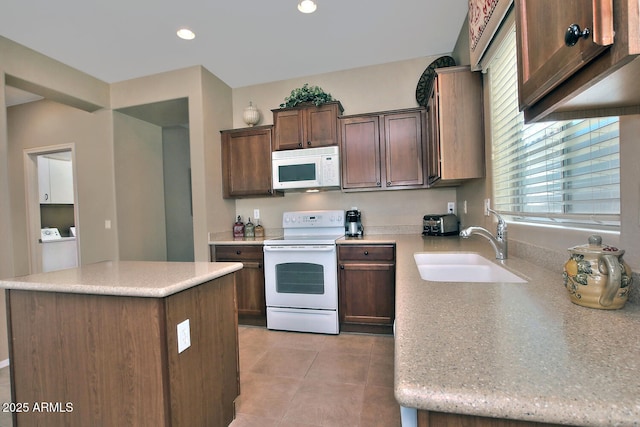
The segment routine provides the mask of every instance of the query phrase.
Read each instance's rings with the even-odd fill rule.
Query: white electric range
[[[283,217],[283,238],[264,240],[264,258],[265,294],[267,309],[267,328],[281,330],[335,334],[339,334],[337,271],[336,240],[345,235],[345,213],[340,210],[284,212]]]

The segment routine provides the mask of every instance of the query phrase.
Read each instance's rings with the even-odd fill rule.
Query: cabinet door
[[[212,248],[212,259],[219,262],[243,262],[243,269],[236,272],[236,296],[238,312],[239,315],[259,316],[266,316],[266,307],[264,283],[263,258],[262,245],[217,245]]]
[[[49,171],[51,198],[51,203],[62,204],[74,204],[73,180],[72,163],[71,161],[50,158],[49,161]]]
[[[283,150],[337,145],[338,117],[342,111],[342,105],[338,102],[331,102],[318,107],[311,105],[287,109],[272,110],[274,116],[275,142],[274,146],[275,150]]]
[[[274,150],[282,150],[303,148],[303,142],[305,137],[303,131],[304,124],[303,117],[303,110],[299,109],[288,110],[274,111],[274,117],[275,139]]]
[[[354,323],[383,324],[392,324],[395,317],[395,269],[394,264],[386,263],[365,263],[345,262],[340,264],[340,305],[339,314],[341,322]]]
[[[381,187],[381,164],[379,118],[374,115],[340,119],[342,164],[342,185],[344,189]]]
[[[386,186],[418,186],[424,184],[423,165],[423,145],[422,112],[387,115],[384,116],[385,146]]]
[[[430,136],[430,171],[428,172],[430,185],[458,185],[465,180],[484,177],[484,135],[482,85],[481,73],[470,71],[469,67],[448,67],[436,69],[436,78],[434,84],[434,93],[431,102],[429,126],[432,128]]]
[[[606,49],[606,45],[594,43],[594,35],[600,39],[602,43],[610,43],[612,38],[613,18],[611,7],[611,0],[516,0],[515,4],[518,53],[519,106],[521,110],[534,103],[556,86],[564,81]],[[587,38],[580,38],[575,45],[570,47],[565,44],[565,32],[574,23],[582,30],[588,29],[590,33]],[[601,35],[603,31],[612,35]],[[597,30],[594,34],[594,25]]]
[[[38,179],[39,201],[40,204],[47,204],[51,203],[50,189],[49,168],[49,159],[43,156],[37,156]]]
[[[262,262],[243,262],[243,268],[236,273],[236,288],[238,312],[239,315],[261,316],[266,316],[265,289],[263,267]]]
[[[305,129],[303,143],[307,147],[317,147],[337,145],[337,119],[339,114],[338,109],[338,103],[324,104],[319,107],[311,107],[304,110],[306,117]]]
[[[222,131],[222,148],[223,194],[225,198],[249,196],[265,196],[272,195],[271,153],[272,135],[272,128],[270,127],[237,131]]]

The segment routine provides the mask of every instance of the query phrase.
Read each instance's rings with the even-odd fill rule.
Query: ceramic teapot
[[[569,293],[572,302],[582,306],[601,309],[618,309],[623,307],[627,300],[632,280],[631,269],[622,259],[624,251],[611,246],[602,245],[602,238],[597,235],[591,235],[588,240],[588,244],[569,248],[570,258],[564,265],[564,283]]]

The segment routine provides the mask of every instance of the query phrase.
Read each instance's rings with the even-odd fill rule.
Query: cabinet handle
[[[237,255],[240,255],[241,253],[240,249],[239,251],[238,249],[236,252]]]
[[[381,182],[377,182],[376,184],[379,188],[381,186]]]
[[[311,141],[307,141],[307,145],[310,146],[312,145]]]
[[[387,183],[387,186],[391,186],[391,182],[389,180]]]
[[[575,45],[579,40],[580,38],[587,39],[590,34],[589,28],[585,28],[581,31],[578,24],[571,24],[568,28],[565,34],[565,42],[566,46],[571,47]]]
[[[345,267],[342,263],[340,266],[341,271],[342,269],[343,271]]]
[[[299,148],[302,148],[303,147],[303,143],[301,142],[299,142],[298,145]]]
[[[262,265],[260,262],[258,265],[258,269],[262,269]]]
[[[369,253],[366,249],[364,252],[364,256],[365,254],[366,256],[370,254]]]

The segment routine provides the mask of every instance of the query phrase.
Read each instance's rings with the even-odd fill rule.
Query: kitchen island
[[[226,426],[233,420],[235,399],[239,393],[237,319],[235,300],[235,272],[243,267],[241,263],[190,263],[115,261],[85,265],[78,268],[1,280],[0,287],[6,288],[12,401],[14,425],[79,426],[185,426],[189,425]],[[187,319],[189,325],[178,334],[178,324],[184,326]]]
[[[558,259],[555,266],[538,264],[511,256],[500,264],[528,281],[524,284],[512,283],[462,283],[425,281],[421,279],[413,258],[414,252],[449,251],[465,251],[479,253],[488,259],[496,258],[487,240],[395,235],[391,236],[369,236],[364,239],[367,243],[394,241],[397,245],[395,368],[395,393],[397,401],[404,407],[418,408],[419,425],[447,425],[449,417],[465,425],[481,426],[495,419],[524,421],[520,423],[499,422],[491,425],[538,425],[542,423],[581,426],[640,426],[640,305],[628,302],[622,310],[597,310],[571,304],[560,271],[566,259]]]

